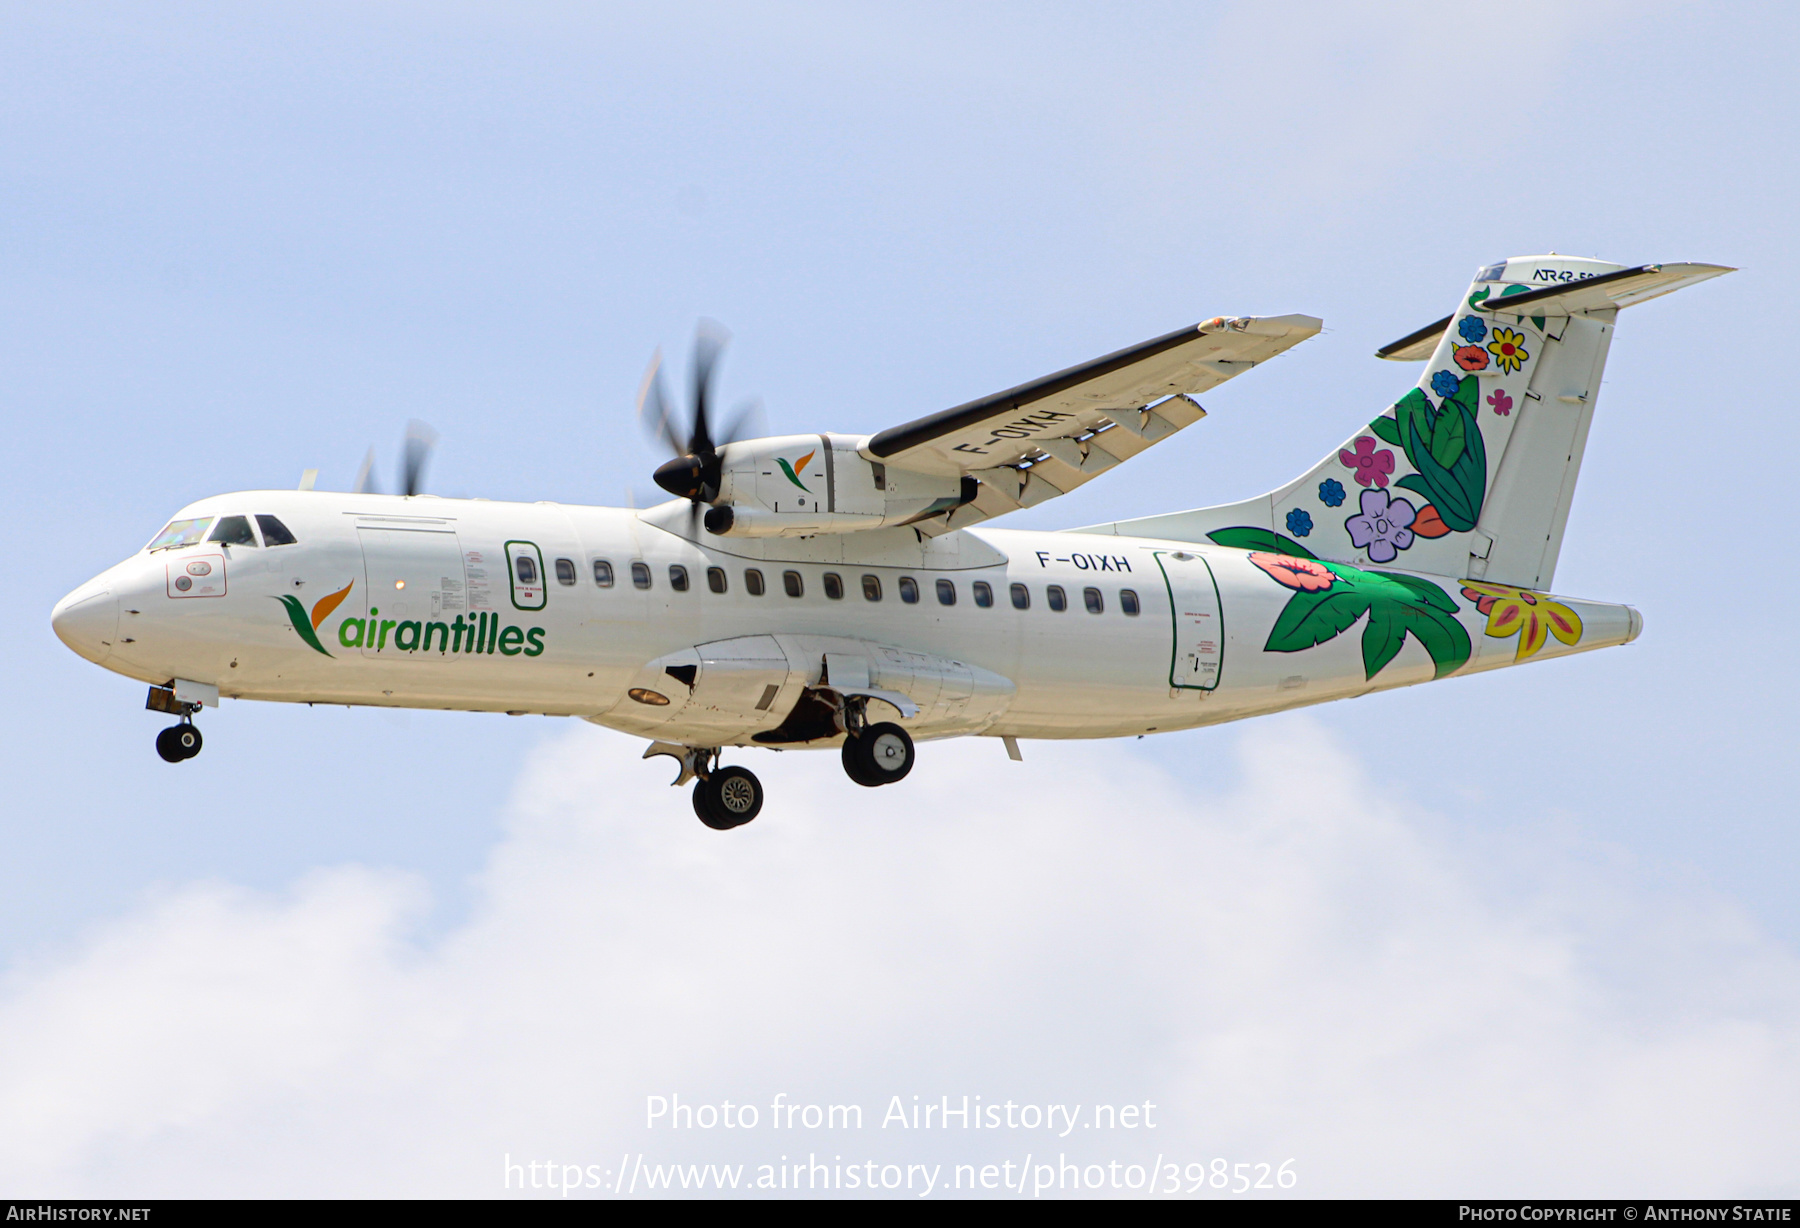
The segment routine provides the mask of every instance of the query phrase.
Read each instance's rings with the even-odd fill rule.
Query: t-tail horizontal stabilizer
[[[1481,269],[1450,315],[1378,351],[1383,358],[1425,361],[1418,384],[1293,483],[1244,502],[1076,530],[1197,542],[1243,539],[1243,529],[1283,537],[1321,559],[1361,566],[1375,565],[1535,589],[1550,588],[1618,310],[1733,270],[1723,266],[1687,263],[1630,267],[1547,254],[1517,258]]]

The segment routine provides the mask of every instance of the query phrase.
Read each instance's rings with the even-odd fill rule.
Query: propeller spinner
[[[716,322],[703,320],[696,332],[691,370],[691,414],[685,436],[678,426],[674,409],[663,385],[660,349],[654,354],[640,388],[637,407],[641,422],[676,455],[656,469],[653,476],[657,485],[675,497],[689,500],[695,511],[718,498],[721,479],[720,448],[736,440],[757,407],[755,401],[743,405],[723,433],[715,438],[709,412],[713,374],[729,334]]]

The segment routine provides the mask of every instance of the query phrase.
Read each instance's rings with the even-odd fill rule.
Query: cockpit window
[[[247,516],[222,516],[207,540],[228,545],[238,545],[256,547],[257,543]]]
[[[181,519],[171,522],[146,548],[151,551],[190,545],[198,542],[204,537],[207,526],[212,522],[211,516],[191,519]]]
[[[258,514],[255,518],[265,545],[270,547],[291,544],[296,544],[296,538],[278,518],[272,515]]]
[[[1487,282],[1498,281],[1503,278],[1507,262],[1503,261],[1485,267],[1478,272],[1475,281],[1480,282]]]

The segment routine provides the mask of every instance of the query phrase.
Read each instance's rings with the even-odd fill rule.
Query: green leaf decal
[[[1446,469],[1452,468],[1465,450],[1466,431],[1462,416],[1451,412],[1440,412],[1434,427],[1431,443],[1431,452],[1434,459]]]
[[[1278,618],[1265,645],[1265,651],[1286,652],[1301,651],[1334,638],[1353,625],[1370,607],[1370,597],[1353,586],[1334,587],[1314,593],[1298,592],[1287,604]]]
[[[1397,655],[1404,643],[1405,629],[1396,617],[1394,608],[1383,603],[1372,606],[1362,639],[1361,646],[1365,669],[1365,680],[1371,680]]]
[[[290,595],[284,595],[277,598],[283,605],[295,630],[306,643],[315,650],[328,657],[332,656],[319,641],[305,609],[297,599]]]
[[[1454,672],[1469,660],[1472,650],[1470,638],[1467,631],[1455,617],[1431,609],[1408,605],[1394,609],[1393,617],[1404,626],[1406,632],[1416,637],[1432,659],[1435,667],[1434,678],[1440,679]]]
[[[1412,598],[1446,613],[1455,614],[1459,612],[1458,604],[1437,585],[1419,577],[1397,573],[1371,571],[1363,574],[1379,578],[1391,584],[1395,584],[1407,589]]]
[[[1485,447],[1474,405],[1480,389],[1476,375],[1464,376],[1455,393],[1434,410],[1421,390],[1415,388],[1397,403],[1407,458],[1419,473],[1397,480],[1396,485],[1419,493],[1435,506],[1447,527],[1460,532],[1474,529],[1485,497],[1486,469]]]
[[[1397,573],[1365,571],[1354,567],[1326,562],[1326,566],[1339,581],[1324,591],[1295,592],[1276,620],[1263,650],[1274,652],[1300,652],[1337,637],[1368,614],[1361,644],[1366,679],[1371,680],[1399,654],[1408,635],[1415,637],[1434,663],[1434,676],[1441,678],[1464,666],[1471,656],[1471,639],[1458,618],[1458,605],[1440,586],[1422,578]]]
[[[1312,552],[1298,542],[1284,535],[1254,526],[1239,526],[1214,531],[1208,534],[1209,541],[1228,548],[1278,553],[1309,560],[1317,558]]]

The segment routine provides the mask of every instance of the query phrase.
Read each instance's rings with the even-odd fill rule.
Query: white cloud
[[[763,819],[737,834],[707,832],[630,741],[581,728],[532,757],[474,915],[438,940],[418,937],[425,901],[415,880],[353,866],[317,871],[278,899],[207,883],[178,888],[113,922],[65,959],[15,971],[0,998],[0,1181],[47,1194],[500,1193],[503,1156],[616,1168],[619,1155],[758,1163],[785,1154],[952,1164],[1064,1153],[1081,1161],[1295,1161],[1302,1194],[1793,1194],[1790,1159],[1800,1138],[1800,968],[1726,907],[1644,888],[1629,869],[1590,869],[1564,851],[1499,850],[1537,863],[1528,892],[1444,818],[1409,808],[1305,718],[1285,718],[1251,729],[1230,769],[1216,757],[1230,734],[1195,735],[1193,766],[1177,781],[1124,745],[1030,745],[1022,767],[990,743],[929,745],[904,786],[865,792],[821,755],[755,757],[773,798]],[[1157,1103],[1155,1132],[903,1132],[878,1126],[889,1097],[968,1095],[998,1103]],[[758,1131],[645,1131],[645,1096],[676,1093],[691,1101],[759,1104]],[[862,1104],[863,1131],[773,1133],[766,1105],[781,1091],[794,1100]]]

